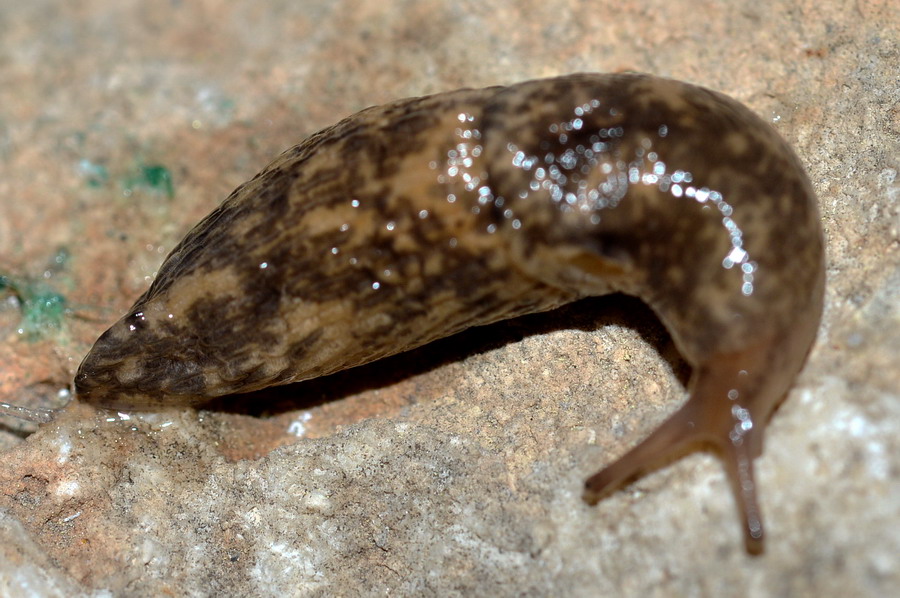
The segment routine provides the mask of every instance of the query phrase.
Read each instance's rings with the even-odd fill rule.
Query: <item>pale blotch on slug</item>
[[[198,404],[215,397],[313,378],[405,351],[464,329],[523,314],[547,310],[579,298],[619,291],[639,296],[657,313],[693,370],[687,403],[644,441],[587,481],[585,498],[592,502],[669,456],[701,443],[717,451],[730,475],[743,519],[747,549],[759,553],[763,537],[752,467],[769,416],[793,383],[817,331],[823,296],[822,234],[814,195],[796,156],[770,127],[737,102],[706,89],[649,76],[585,74],[404,100],[358,112],[285,152],[190,231],[161,266],[157,278],[126,316],[100,337],[79,368],[75,381],[78,399],[102,406],[129,409]]]

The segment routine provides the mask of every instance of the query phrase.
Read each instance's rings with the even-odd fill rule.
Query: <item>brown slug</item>
[[[405,351],[467,328],[555,307],[583,297],[622,292],[640,297],[656,312],[693,370],[686,404],[646,439],[586,482],[585,499],[591,503],[667,457],[704,444],[718,451],[730,476],[742,514],[747,550],[760,553],[764,539],[751,464],[761,452],[765,422],[792,384],[816,335],[823,302],[823,240],[814,193],[796,156],[770,126],[729,97],[684,83],[638,74],[579,74],[500,87],[461,90],[371,107],[315,134],[283,154],[195,226],[164,261],[154,282],[124,317],[101,336],[85,358],[74,378],[78,400],[122,410],[198,404],[215,397],[313,378]]]

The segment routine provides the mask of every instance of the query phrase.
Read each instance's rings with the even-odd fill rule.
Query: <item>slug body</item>
[[[762,550],[762,531],[752,472],[767,419],[793,383],[815,336],[821,314],[824,277],[822,235],[814,194],[796,156],[770,127],[737,102],[709,90],[651,76],[582,74],[477,90],[462,90],[365,109],[285,152],[190,231],[161,266],[157,278],[126,315],[99,338],[79,368],[76,379],[77,398],[102,406],[129,409],[198,404],[214,397],[312,378],[395,354],[476,325],[549,309],[583,297],[622,291],[640,297],[657,313],[693,370],[687,403],[643,442],[587,481],[585,498],[592,502],[662,460],[699,444],[713,447],[722,457],[734,485],[750,552]]]

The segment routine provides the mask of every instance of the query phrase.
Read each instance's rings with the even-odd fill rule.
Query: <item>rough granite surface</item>
[[[765,451],[756,464],[768,534],[766,554],[753,558],[744,552],[732,495],[717,460],[698,453],[657,471],[590,508],[580,498],[583,479],[638,442],[682,402],[687,371],[661,325],[641,303],[621,297],[588,300],[555,312],[475,330],[379,364],[196,411],[116,415],[72,403],[54,423],[37,427],[3,418],[0,435],[0,596],[376,596],[883,596],[900,594],[900,16],[889,0],[835,1],[542,0],[537,2],[309,0],[166,2],[89,0],[73,3],[36,1],[0,3],[0,277],[0,400],[43,407],[62,405],[75,368],[94,340],[146,287],[164,256],[193,224],[282,150],[360,108],[403,97],[581,71],[637,70],[686,80],[731,94],[770,121],[797,150],[819,196],[828,254],[826,308],[819,339],[800,378],[768,428]],[[25,316],[49,291],[67,302],[60,326],[35,326]]]

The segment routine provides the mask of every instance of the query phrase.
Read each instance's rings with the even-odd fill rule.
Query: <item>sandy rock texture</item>
[[[166,253],[192,225],[282,150],[358,109],[402,97],[581,71],[639,70],[686,80],[733,95],[772,123],[799,153],[819,196],[829,258],[824,324],[807,366],[768,429],[765,453],[757,464],[769,540],[764,556],[745,554],[733,500],[720,465],[709,455],[692,455],[649,475],[591,508],[580,500],[583,479],[639,441],[680,404],[688,371],[662,327],[641,303],[621,297],[588,300],[554,312],[478,329],[372,366],[195,411],[111,415],[73,404],[53,423],[40,427],[3,420],[0,460],[0,596],[564,595],[577,596],[885,596],[900,590],[900,82],[900,19],[888,0],[719,2],[542,0],[538,2],[311,0],[160,2],[90,0],[74,3],[37,1],[0,4],[0,274],[16,284],[0,289],[0,399],[46,407],[61,404],[75,368],[95,338],[145,289]],[[33,314],[63,298],[69,311],[36,325]]]

